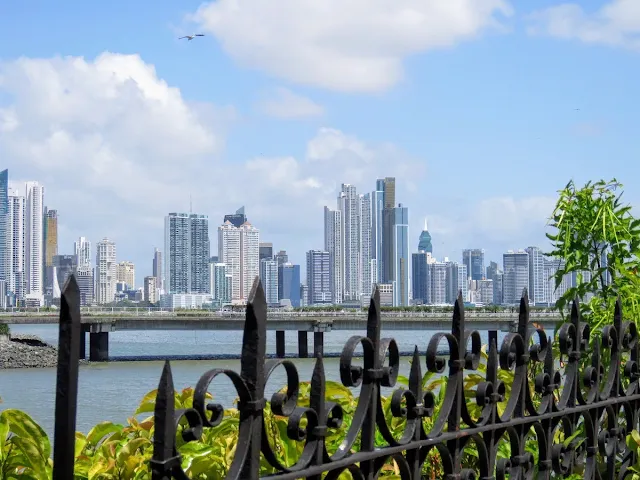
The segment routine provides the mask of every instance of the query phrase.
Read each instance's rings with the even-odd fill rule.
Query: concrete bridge
[[[81,319],[84,331],[89,334],[89,360],[94,361],[107,361],[109,354],[109,333],[117,331],[172,330],[215,330],[220,331],[243,330],[245,312],[161,312],[141,309],[137,312],[124,312],[84,313]],[[308,357],[308,332],[314,332],[314,353],[323,351],[324,332],[339,330],[364,331],[366,327],[367,312],[268,312],[267,329],[276,331],[276,352],[279,357],[285,356],[285,330],[298,331],[298,353],[301,358]],[[449,331],[451,327],[452,312],[381,312],[382,329],[388,331],[408,330]],[[517,324],[518,313],[495,313],[466,311],[465,316],[468,327],[480,331],[512,331]],[[0,323],[12,325],[38,325],[57,324],[59,313],[55,312],[0,312]],[[562,318],[557,312],[535,312],[530,312],[530,321],[538,324],[551,331]],[[86,335],[81,345],[81,359],[86,357]]]

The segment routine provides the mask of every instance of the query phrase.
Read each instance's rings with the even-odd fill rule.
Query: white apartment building
[[[5,277],[7,280],[7,291],[14,293],[18,299],[23,299],[26,293],[25,272],[25,197],[15,190],[9,189],[8,194],[7,245],[8,253],[9,257],[7,263]]]
[[[91,242],[87,238],[83,237],[79,237],[78,241],[74,243],[74,253],[77,259],[77,267],[89,267],[92,265],[91,252]]]
[[[26,296],[32,302],[39,301],[41,305],[44,300],[43,275],[44,256],[43,245],[44,241],[43,234],[44,210],[44,188],[37,182],[26,182],[25,209],[25,263],[26,285]]]
[[[95,297],[98,304],[104,304],[113,302],[115,298],[117,278],[116,249],[115,243],[107,238],[97,243],[96,254],[96,273],[95,277],[96,287]]]
[[[259,257],[259,229],[247,222],[243,223],[240,227],[235,227],[229,220],[218,228],[218,259],[220,263],[226,264],[226,273],[231,275],[231,300],[246,300],[251,290],[255,277],[259,275],[260,268]]]
[[[116,271],[116,283],[121,282],[125,283],[130,289],[135,289],[135,265],[131,262],[126,261],[122,261],[117,264]]]
[[[324,251],[328,252],[330,265],[329,271],[330,277],[330,284],[333,303],[338,304],[343,302],[343,274],[344,270],[343,253],[343,247],[344,241],[342,230],[342,212],[339,210],[332,210],[325,206],[324,209]]]

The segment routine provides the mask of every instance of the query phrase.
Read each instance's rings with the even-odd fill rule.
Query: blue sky
[[[372,190],[375,178],[394,174],[398,180],[398,200],[409,206],[414,249],[425,217],[429,218],[436,256],[459,259],[463,247],[485,247],[489,259],[500,260],[503,250],[544,244],[544,228],[556,191],[572,178],[581,183],[593,179],[617,177],[625,186],[627,200],[636,205],[640,196],[637,131],[640,125],[639,65],[640,37],[640,3],[631,0],[583,1],[578,5],[547,1],[457,0],[326,0],[219,0],[215,2],[63,2],[25,0],[0,4],[0,166],[9,168],[12,181],[39,180],[46,186],[46,205],[59,210],[61,219],[60,253],[70,253],[75,237],[85,235],[95,242],[106,235],[117,242],[118,258],[136,262],[138,283],[150,272],[154,245],[162,248],[162,216],[169,211],[186,211],[192,195],[194,210],[211,216],[212,251],[217,247],[215,228],[224,215],[245,204],[250,221],[260,228],[262,239],[290,252],[293,262],[302,263],[305,250],[322,247],[322,204],[332,205],[340,183],[354,183],[362,193]],[[177,36],[201,30],[206,36],[188,43]]]

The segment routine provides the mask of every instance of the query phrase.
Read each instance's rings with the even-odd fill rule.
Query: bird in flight
[[[189,41],[193,40],[196,37],[202,37],[206,35],[202,34],[191,34],[193,35],[182,36],[184,37],[179,37],[179,39],[185,39],[185,37]]]

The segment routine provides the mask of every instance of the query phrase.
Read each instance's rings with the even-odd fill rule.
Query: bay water
[[[152,356],[159,359],[150,361],[117,361],[80,366],[77,429],[86,433],[94,425],[105,420],[123,423],[130,417],[145,394],[157,388],[163,366],[162,356],[240,354],[243,332],[197,331],[154,331],[126,332],[110,333],[110,357],[116,360],[120,357]],[[38,369],[16,369],[0,370],[0,409],[18,408],[27,412],[42,426],[49,435],[53,434],[56,373],[54,368]],[[175,386],[177,390],[190,386],[194,387],[202,374],[213,368],[223,368],[239,371],[240,360],[181,360],[171,362]],[[426,371],[424,355],[429,341],[434,332],[424,331],[400,331],[386,330],[381,336],[395,338],[401,352],[412,352],[415,344],[422,353],[421,357],[422,369]],[[12,333],[37,335],[52,345],[57,344],[57,325],[22,325],[12,327]],[[361,331],[332,331],[324,334],[324,353],[340,353],[350,335],[364,335]],[[223,378],[211,385],[209,391],[219,403],[230,408],[237,395],[230,381]],[[279,368],[271,376],[266,388],[267,400],[273,392],[287,385],[284,368]],[[292,359],[296,365],[301,381],[310,381],[315,359]],[[327,380],[339,381],[339,358],[324,358]],[[297,331],[288,331],[285,335],[287,353],[297,353]],[[267,335],[267,353],[275,354],[275,332],[269,331]],[[408,375],[410,357],[402,357],[400,375]],[[309,334],[309,353],[313,352],[313,335]],[[481,332],[483,343],[487,344],[487,332]],[[361,359],[356,359],[354,363],[361,366]],[[505,334],[499,332],[499,342]]]

